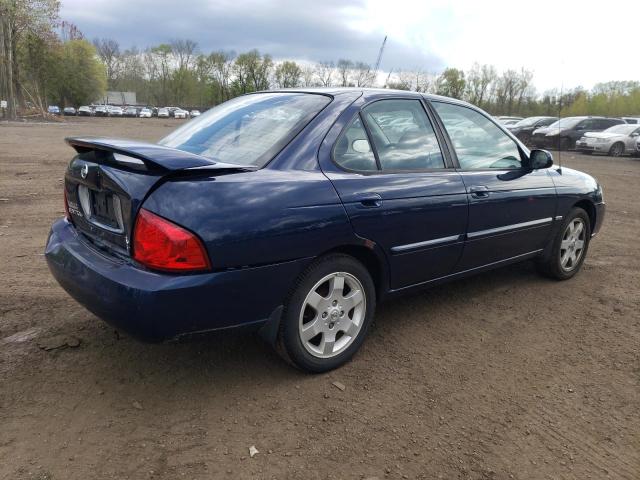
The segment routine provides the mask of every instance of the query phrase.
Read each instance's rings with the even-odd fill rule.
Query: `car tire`
[[[376,304],[376,293],[374,283],[366,267],[353,257],[342,254],[330,254],[315,261],[302,273],[284,305],[276,347],[281,356],[296,367],[311,373],[321,373],[337,368],[350,360],[362,344],[374,316]]]
[[[561,138],[560,141],[559,145],[559,149],[563,151],[568,150],[571,148],[571,142],[569,138]]]
[[[619,157],[623,155],[624,153],[624,144],[620,142],[615,142],[611,147],[609,151],[609,156],[615,157]]]
[[[559,280],[566,280],[574,276],[581,268],[587,254],[591,235],[591,229],[589,216],[582,208],[574,207],[565,218],[545,255],[536,262],[537,270],[545,276]]]

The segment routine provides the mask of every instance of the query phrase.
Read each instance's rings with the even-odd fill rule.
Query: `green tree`
[[[437,94],[459,99],[462,99],[464,95],[466,84],[464,71],[454,68],[446,68],[436,80],[436,92]]]
[[[57,98],[61,104],[76,106],[92,102],[103,94],[107,86],[106,73],[103,65],[98,59],[96,51],[92,44],[84,40],[72,40],[62,44],[58,52],[57,65]]]
[[[290,61],[284,61],[275,68],[275,80],[277,88],[294,88],[299,86],[301,80],[302,72],[301,68],[297,64],[296,62]]]

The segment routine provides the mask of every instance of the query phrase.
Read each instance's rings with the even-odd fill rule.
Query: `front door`
[[[377,244],[383,249],[389,262],[391,289],[397,289],[447,275],[453,270],[461,255],[468,210],[466,191],[460,175],[447,162],[440,146],[444,138],[437,136],[421,100],[414,99],[382,99],[355,111],[335,142],[330,160],[321,158],[323,170],[335,187],[344,205],[356,234]]]
[[[453,146],[469,202],[469,220],[466,235],[467,239],[462,257],[456,270],[463,271],[522,256],[541,250],[548,242],[555,216],[557,200],[554,184],[546,169],[530,171],[522,168],[521,160],[525,154],[514,140],[485,115],[474,109],[452,103],[433,101],[432,105],[443,123]]]

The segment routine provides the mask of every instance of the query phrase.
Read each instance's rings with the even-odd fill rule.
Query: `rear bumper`
[[[308,263],[308,258],[267,266],[193,275],[170,275],[143,270],[125,261],[101,253],[78,234],[73,226],[63,219],[54,223],[47,242],[45,254],[48,265],[54,277],[73,298],[93,313],[118,329],[145,341],[161,341],[197,332],[252,325],[261,326],[284,300],[294,280]]]

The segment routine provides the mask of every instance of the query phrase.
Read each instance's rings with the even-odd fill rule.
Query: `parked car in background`
[[[189,114],[186,110],[181,109],[177,109],[175,110],[174,111],[174,118],[179,119],[184,119],[188,118]]]
[[[539,128],[546,127],[557,121],[558,117],[538,116],[526,118],[514,124],[506,127],[520,140],[527,145],[530,144],[533,131]]]
[[[593,177],[569,168],[556,169],[549,151],[529,150],[480,109],[462,101],[414,92],[349,88],[249,94],[229,101],[183,125],[156,144],[96,137],[66,139],[77,152],[66,169],[64,189],[66,217],[54,222],[44,251],[50,270],[62,287],[81,304],[119,329],[151,341],[232,327],[254,326],[291,362],[306,371],[321,372],[341,366],[359,349],[374,318],[376,305],[386,298],[531,258],[545,275],[561,280],[573,277],[582,267],[591,238],[599,231],[606,211],[601,187]]]
[[[75,116],[77,113],[76,109],[73,107],[65,107],[63,110],[63,114],[66,116]]]
[[[640,136],[640,125],[626,124],[621,124],[609,128],[601,132],[588,132],[576,142],[576,150],[587,153],[601,153],[616,157],[620,156],[626,153],[631,154],[635,153],[637,142]]]
[[[553,148],[563,150],[575,149],[576,141],[582,137],[586,132],[594,132],[606,130],[612,126],[626,123],[621,119],[615,118],[576,116],[563,118],[547,127],[541,128],[534,131],[531,138],[532,145],[537,148]]]
[[[193,110],[191,110],[190,115],[192,118],[197,117],[201,115],[201,112],[199,110],[195,109]]]
[[[506,126],[507,125],[516,123],[521,120],[523,119],[523,117],[513,116],[499,116],[495,117],[499,123]]]
[[[123,115],[126,117],[136,117],[138,116],[138,112],[136,108],[137,107],[125,107]]]
[[[98,117],[105,117],[109,116],[109,111],[106,105],[97,105],[94,110],[94,115]]]
[[[58,106],[52,105],[50,106],[48,106],[47,111],[49,114],[54,115],[60,115],[60,109]]]
[[[139,117],[142,118],[151,118],[152,114],[152,113],[151,109],[147,108],[143,108],[140,110]]]
[[[168,108],[159,108],[157,114],[158,118],[169,118],[170,114],[170,112]]]
[[[124,113],[122,107],[116,106],[109,106],[108,108],[109,112],[109,116],[120,117],[122,117]]]
[[[81,106],[80,108],[79,106],[78,113],[77,111],[78,116],[92,116],[92,111],[90,107],[88,106]]]
[[[636,150],[635,154],[636,156],[640,156],[640,138],[638,138],[636,142]]]
[[[638,117],[621,117],[622,120],[629,124],[640,124],[640,118]]]

